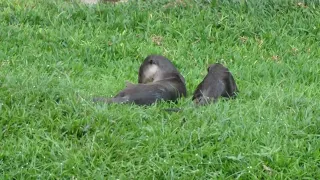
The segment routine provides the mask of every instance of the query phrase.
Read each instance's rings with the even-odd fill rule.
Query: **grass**
[[[319,1],[283,1],[270,0],[259,3],[255,1],[149,1],[135,1],[117,4],[104,4],[89,6],[72,1],[22,0],[0,0],[0,9],[0,179],[7,179],[159,179],[320,179],[320,173],[320,39],[320,18]],[[171,59],[187,80],[188,97],[176,104],[158,103],[149,107],[141,107],[133,105],[94,105],[88,101],[93,96],[99,95],[112,96],[125,86],[125,80],[137,82],[138,66],[148,54],[162,54]],[[196,109],[191,101],[191,95],[206,73],[207,65],[215,62],[223,62],[233,74],[240,90],[239,98],[229,101],[223,101]],[[161,109],[168,107],[182,107],[184,112],[168,113]],[[85,98],[79,100],[78,95]]]

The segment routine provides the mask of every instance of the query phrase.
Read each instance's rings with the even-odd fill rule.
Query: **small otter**
[[[184,78],[169,60],[162,56],[148,56],[140,67],[139,72],[138,84],[134,84],[127,82],[126,88],[121,91],[115,96],[109,99],[99,97],[92,100],[95,102],[101,101],[107,103],[133,103],[139,105],[150,105],[159,100],[170,101],[175,101],[179,98],[186,95],[186,88]]]
[[[208,104],[213,101],[214,102],[216,102],[220,96],[228,98],[231,98],[236,97],[236,92],[238,92],[238,89],[234,79],[232,75],[226,67],[219,63],[214,63],[216,64],[211,64],[208,68],[208,73],[204,79],[197,87],[193,95],[192,100],[193,100],[195,104],[202,105]]]

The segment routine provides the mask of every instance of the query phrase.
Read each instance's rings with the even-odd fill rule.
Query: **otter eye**
[[[118,96],[121,97],[123,97],[127,94],[124,92],[120,92]]]
[[[149,60],[149,64],[154,64],[154,62],[151,58],[151,60]]]

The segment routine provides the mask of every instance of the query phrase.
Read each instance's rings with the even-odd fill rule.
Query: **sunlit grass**
[[[90,5],[78,4],[74,1],[20,0],[1,0],[0,8],[0,178],[5,179],[55,179],[59,178],[130,179],[286,179],[320,179],[320,93],[319,89],[320,75],[320,13],[318,0],[306,4],[295,1],[266,1],[262,3],[239,1],[229,2],[219,1],[136,1],[128,3]],[[184,76],[187,82],[188,96],[177,104],[159,103],[149,107],[130,105],[94,105],[89,101],[92,96],[112,96],[125,86],[125,81],[137,82],[139,65],[148,54],[161,54],[170,58]],[[240,91],[237,99],[195,108],[190,99],[194,90],[204,77],[208,64],[220,62],[226,65],[234,75]],[[176,113],[167,113],[161,109],[180,106],[184,111]]]

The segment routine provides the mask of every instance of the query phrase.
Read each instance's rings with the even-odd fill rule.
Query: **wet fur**
[[[220,63],[217,63],[210,65],[208,69],[208,73],[204,79],[197,87],[193,95],[192,100],[193,100],[195,104],[202,105],[208,104],[212,102],[216,102],[217,101],[219,97],[232,98],[236,97],[236,93],[238,92],[238,89],[234,79],[230,71]]]
[[[152,55],[147,57],[140,67],[139,70],[138,84],[127,83],[126,88],[121,91],[115,96],[113,98],[109,98],[98,97],[93,99],[94,102],[115,103],[133,103],[139,105],[150,105],[160,100],[169,101],[175,101],[181,97],[186,95],[186,88],[184,78],[169,60],[162,56]]]
[[[138,79],[138,83],[143,83],[143,84],[151,82],[154,82],[163,79],[163,75],[170,74],[178,74],[178,75],[183,83],[185,84],[185,80],[184,78],[177,69],[171,61],[165,57],[160,55],[150,55],[145,58],[139,69]]]

